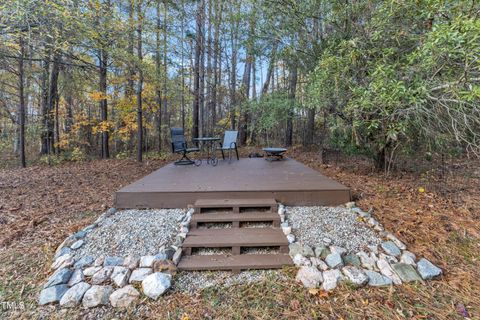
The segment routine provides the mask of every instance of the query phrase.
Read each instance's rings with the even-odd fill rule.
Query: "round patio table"
[[[218,160],[215,155],[215,142],[222,140],[218,137],[200,137],[198,138],[193,138],[193,141],[195,141],[199,143],[203,154],[207,153],[206,154],[206,156],[207,164],[211,164],[215,166],[218,164]]]
[[[267,157],[265,159],[268,161],[279,161],[283,159],[283,154],[288,150],[285,148],[276,148],[268,147],[262,149],[266,154]]]

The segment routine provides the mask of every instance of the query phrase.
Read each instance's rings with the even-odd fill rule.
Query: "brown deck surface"
[[[288,241],[280,228],[229,228],[227,229],[193,229],[189,231],[188,236],[183,243],[183,247],[188,248],[198,248],[209,247],[213,248],[228,247],[251,247],[282,246],[288,246]]]
[[[245,254],[243,255],[210,255],[188,256],[183,256],[178,266],[179,270],[233,270],[264,269],[281,268],[284,266],[293,264],[291,259],[288,254]]]
[[[280,221],[280,217],[277,213],[267,212],[248,212],[246,213],[238,213],[240,214],[232,213],[210,213],[194,214],[191,220],[191,224],[200,223],[211,223],[215,222],[219,223],[226,222],[232,222],[236,221],[241,222],[265,222]]]
[[[287,158],[282,161],[270,162],[260,158],[242,158],[238,161],[234,160],[230,163],[221,159],[216,167],[204,163],[200,167],[192,166],[177,166],[170,164],[123,188],[116,193],[115,205],[119,208],[181,208],[193,204],[200,199],[259,199],[272,198],[286,205],[336,205],[350,201],[350,192],[348,188],[326,177],[320,173],[292,159]]]

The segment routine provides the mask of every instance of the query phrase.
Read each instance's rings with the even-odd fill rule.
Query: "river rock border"
[[[40,293],[38,301],[39,305],[58,304],[62,307],[67,308],[76,307],[82,305],[85,309],[105,305],[121,308],[125,308],[139,300],[141,291],[145,296],[155,300],[164,294],[172,285],[172,278],[177,272],[176,266],[181,258],[183,242],[189,230],[188,226],[193,213],[193,209],[188,210],[179,220],[178,234],[176,235],[174,244],[168,247],[163,247],[154,255],[148,255],[140,257],[129,256],[125,257],[107,256],[84,256],[78,259],[74,259],[74,251],[80,248],[84,243],[86,235],[100,225],[103,220],[117,212],[116,208],[111,208],[104,213],[92,224],[70,236],[57,248],[51,268],[53,273],[47,280]]]
[[[307,288],[321,288],[327,291],[335,289],[340,282],[346,282],[356,287],[368,286],[380,286],[397,285],[410,282],[421,282],[432,279],[441,275],[443,271],[425,258],[417,259],[415,254],[407,250],[406,245],[390,232],[386,231],[382,225],[374,218],[370,212],[366,212],[356,206],[354,202],[348,202],[346,208],[357,215],[357,219],[375,230],[384,241],[378,246],[369,246],[360,252],[349,252],[344,248],[334,245],[331,239],[326,237],[322,239],[324,244],[314,248],[298,242],[288,221],[288,213],[285,206],[280,204],[278,209],[278,213],[281,219],[281,227],[289,242],[289,253],[294,263],[299,269],[295,279]]]

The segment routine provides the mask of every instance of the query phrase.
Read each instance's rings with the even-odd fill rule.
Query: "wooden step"
[[[276,269],[292,265],[292,260],[288,254],[244,254],[242,255],[209,255],[187,256],[183,256],[178,265],[178,269],[187,271],[200,270],[198,271],[207,270],[231,270],[235,272],[238,272],[242,270],[259,269]]]
[[[201,213],[203,209],[210,209],[214,208],[219,209],[227,209],[231,210],[235,213],[239,213],[241,208],[268,208],[269,211],[273,213],[277,211],[277,203],[275,199],[268,198],[266,199],[199,199],[194,203],[194,207],[195,213]]]
[[[288,241],[282,231],[277,228],[230,228],[226,229],[194,229],[190,230],[183,244],[184,251],[186,255],[190,255],[193,248],[232,248],[232,254],[240,254],[241,247],[279,247],[281,253],[288,253]]]
[[[198,223],[232,223],[232,227],[239,227],[240,222],[271,222],[274,227],[279,227],[281,222],[280,217],[277,213],[267,212],[247,212],[243,213],[215,213],[193,214],[190,224],[190,228],[197,228]]]

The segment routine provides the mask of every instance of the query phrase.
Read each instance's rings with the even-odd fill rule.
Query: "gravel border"
[[[351,252],[357,252],[370,246],[375,245],[379,245],[382,241],[381,237],[371,228],[364,223],[358,220],[358,216],[349,209],[342,207],[321,207],[317,206],[311,207],[304,207],[297,206],[286,208],[286,219],[292,227],[292,232],[299,243],[313,247],[325,245],[324,238],[330,239],[333,244],[344,248]]]
[[[173,244],[178,231],[178,221],[185,215],[186,209],[163,209],[159,210],[127,210],[119,211],[103,219],[99,225],[85,236],[84,243],[79,249],[75,251],[75,258],[86,256],[116,256],[125,257],[129,255],[139,256],[151,254],[157,254],[162,246],[166,247]]]

